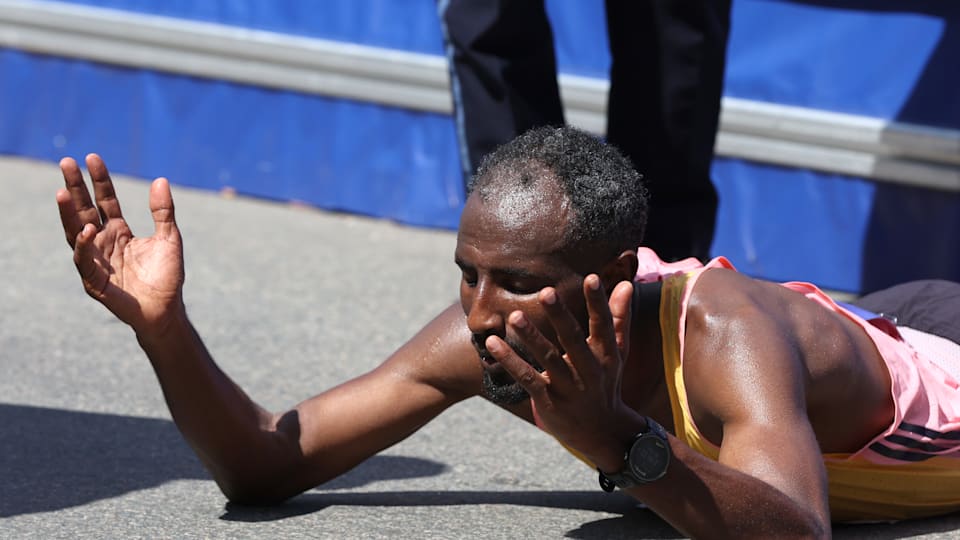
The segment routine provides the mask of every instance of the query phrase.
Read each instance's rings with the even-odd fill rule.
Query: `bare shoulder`
[[[824,451],[843,452],[858,448],[890,421],[889,375],[875,347],[864,330],[848,318],[778,284],[757,280],[727,269],[714,269],[705,272],[695,286],[688,307],[684,360],[684,374],[691,410],[702,432],[715,442],[722,440],[725,424],[730,420],[763,423],[776,418],[803,417],[811,422]]]
[[[702,275],[695,286],[688,305],[684,346],[684,374],[691,410],[702,432],[717,444],[722,438],[724,424],[752,417],[757,421],[769,421],[774,416],[800,413],[808,380],[804,369],[802,352],[791,319],[796,295],[775,284],[756,280],[730,270],[713,268]]]
[[[791,306],[797,299],[794,294],[777,284],[756,280],[732,270],[717,268],[703,272],[691,293],[687,308],[686,346],[702,344],[709,350],[721,342],[728,346],[738,343],[749,344],[757,340],[764,341],[777,336],[770,336],[769,332],[778,327],[789,325],[789,315],[797,306]],[[685,361],[699,358],[695,350],[689,350],[691,354],[685,355]]]
[[[813,316],[813,312],[796,315],[794,311],[812,309],[815,303],[777,284],[756,280],[726,269],[711,269],[704,272],[694,286],[688,306],[684,344],[683,373],[689,409],[699,433],[719,447],[718,461],[722,464],[766,482],[807,509],[816,513],[822,522],[828,522],[826,474],[821,456],[819,432],[810,417],[807,406],[812,379],[806,366],[805,347],[796,332],[797,320]]]
[[[717,316],[724,316],[735,313],[742,317],[744,309],[761,309],[765,311],[778,311],[793,299],[790,292],[778,284],[752,278],[736,271],[724,268],[715,268],[706,271],[700,276],[691,295],[689,307],[691,311],[700,313],[708,312]]]
[[[452,304],[431,321],[385,361],[376,371],[383,371],[411,382],[434,389],[450,401],[457,401],[479,394],[482,371],[470,340],[463,313],[458,304]]]
[[[431,403],[435,401],[444,408],[468,397],[481,396],[488,400],[482,389],[483,369],[477,352],[471,341],[471,336],[461,307],[455,303],[443,311],[381,365],[369,375],[374,377],[401,380],[402,384],[397,387],[406,389],[403,402],[416,401],[415,395],[423,396],[424,401]],[[535,424],[529,400],[514,404],[496,404],[529,424]]]
[[[687,324],[694,330],[687,332],[688,339],[725,340],[733,339],[747,343],[759,341],[769,344],[778,340],[793,349],[802,349],[808,333],[819,333],[827,326],[835,326],[840,322],[837,316],[796,292],[776,283],[755,279],[732,270],[716,267],[703,273],[695,285],[688,304]]]

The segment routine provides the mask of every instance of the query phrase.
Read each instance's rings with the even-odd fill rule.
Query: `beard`
[[[484,395],[488,400],[497,405],[504,406],[514,405],[520,403],[529,398],[528,392],[512,379],[507,376],[510,380],[503,380],[499,377],[496,378],[485,370],[482,377],[482,390]]]
[[[482,379],[482,388],[483,394],[488,400],[497,405],[504,406],[514,405],[529,399],[529,393],[506,372],[501,372],[494,374],[484,369]],[[531,357],[528,351],[521,344],[508,340],[508,345],[528,364],[541,373],[545,370],[535,361]]]

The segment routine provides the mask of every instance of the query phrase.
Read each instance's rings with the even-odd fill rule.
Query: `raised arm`
[[[150,187],[150,209],[156,226],[153,237],[135,237],[124,220],[108,171],[99,156],[91,154],[86,158],[95,197],[91,198],[77,163],[68,157],[60,162],[66,186],[56,196],[65,235],[86,292],[133,329],[158,378],[175,423],[230,500],[262,504],[285,499],[343,473],[366,458],[404,438],[453,403],[478,391],[479,371],[459,307],[449,308],[374,371],[306,400],[287,412],[272,413],[261,408],[218,368],[188,318],[182,299],[184,272],[182,244],[168,182],[160,177]]]

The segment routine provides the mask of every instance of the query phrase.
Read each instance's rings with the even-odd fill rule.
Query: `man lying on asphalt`
[[[831,521],[898,519],[960,510],[960,389],[946,361],[959,359],[960,285],[946,282],[915,283],[874,297],[886,314],[901,308],[933,326],[906,329],[857,308],[839,305],[809,283],[767,283],[738,274],[724,258],[666,264],[642,246],[647,196],[641,177],[617,150],[574,128],[539,128],[521,136],[491,154],[476,172],[461,219],[454,258],[462,273],[459,303],[444,310],[376,369],[276,414],[262,409],[218,368],[188,319],[182,296],[184,277],[182,246],[168,181],[157,178],[150,187],[150,207],[156,227],[152,238],[134,237],[123,218],[106,167],[97,155],[86,156],[95,195],[92,201],[77,163],[67,157],[60,163],[67,186],[56,194],[64,231],[86,291],[132,328],[156,373],[175,422],[229,500],[259,504],[280,501],[324,483],[406,437],[458,401],[480,395],[548,433],[599,472],[601,488],[622,488],[683,532],[694,537],[831,536]]]

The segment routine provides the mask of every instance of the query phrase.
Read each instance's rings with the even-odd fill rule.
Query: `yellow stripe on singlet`
[[[674,274],[663,281],[661,292],[660,319],[665,376],[671,403],[675,436],[699,453],[717,461],[719,455],[719,449],[704,438],[696,428],[692,415],[689,409],[682,368],[679,325],[682,309],[684,305],[683,298],[688,281],[701,269],[696,271]]]

